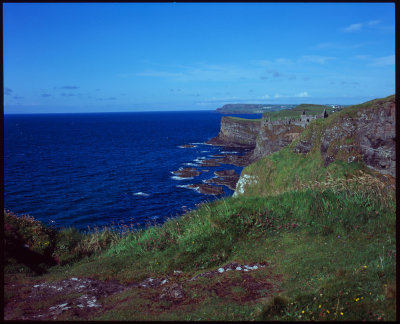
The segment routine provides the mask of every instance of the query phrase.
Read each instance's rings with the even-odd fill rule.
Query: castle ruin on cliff
[[[305,128],[312,120],[326,118],[329,116],[325,108],[322,114],[314,115],[306,115],[304,109],[303,111],[300,117],[301,118],[288,118],[275,120],[271,121],[269,117],[263,116],[262,115],[261,124],[263,127],[267,127],[272,130],[272,126],[289,125],[296,125]]]

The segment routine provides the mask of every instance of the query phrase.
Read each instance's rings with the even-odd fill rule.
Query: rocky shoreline
[[[251,148],[247,147],[240,148],[236,147],[233,153],[228,152],[212,155],[209,158],[199,161],[197,167],[180,168],[180,169],[171,172],[175,176],[184,179],[191,179],[197,177],[201,174],[211,170],[201,168],[207,167],[208,168],[219,167],[222,165],[232,165],[240,167],[243,167],[249,164],[251,160],[251,155],[253,151]],[[226,170],[222,170],[214,171],[214,177],[204,180],[200,183],[195,183],[187,185],[181,186],[187,188],[194,189],[202,194],[209,195],[220,195],[224,194],[223,186],[234,191],[236,190],[236,184],[238,181],[240,176],[234,169],[228,169]],[[189,145],[182,145],[179,147],[189,147]]]

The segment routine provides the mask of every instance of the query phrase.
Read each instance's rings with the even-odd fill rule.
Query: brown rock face
[[[381,100],[373,104],[373,107],[360,107],[356,113],[343,115],[331,125],[324,129],[321,138],[321,143],[320,150],[326,166],[338,159],[344,160],[349,163],[355,161],[362,161],[369,167],[383,174],[389,174],[395,177],[395,166],[396,162],[395,143],[395,99],[392,97],[386,100]],[[293,152],[305,154],[309,152],[315,143],[313,137],[308,140],[303,140],[298,142]]]
[[[204,194],[213,195],[219,195],[223,194],[223,188],[219,186],[210,185],[208,184],[202,183],[200,184],[195,184],[187,186],[190,188],[197,189],[200,193]]]
[[[180,177],[185,178],[189,178],[194,177],[200,175],[201,172],[194,168],[182,168],[182,169],[175,171],[173,171],[173,175],[174,174]]]
[[[276,125],[262,126],[258,134],[256,146],[253,153],[252,159],[255,160],[275,152],[292,143],[293,140],[297,138],[304,129],[303,127],[295,125],[289,125],[283,122],[280,126],[278,123]]]
[[[221,119],[221,126],[220,131],[218,135],[207,142],[209,144],[226,146],[231,147],[239,147],[254,148],[256,144],[256,140],[260,127],[260,120],[247,120],[224,116]]]
[[[239,180],[239,174],[236,173],[235,170],[225,170],[221,171],[215,171],[214,173],[217,177],[209,179],[205,181],[207,183],[221,185],[227,186],[230,190],[235,190],[237,181]]]

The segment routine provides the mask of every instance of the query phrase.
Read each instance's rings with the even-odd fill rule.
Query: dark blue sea
[[[183,214],[184,209],[194,209],[197,203],[222,198],[203,194],[184,186],[214,177],[215,170],[234,169],[240,174],[242,168],[229,165],[222,165],[218,167],[197,167],[198,162],[221,152],[228,152],[226,148],[203,144],[219,133],[221,115],[211,111],[195,112],[161,112],[62,114],[4,115],[4,124],[5,165],[4,196],[5,209],[18,214],[27,214],[57,228],[73,226],[84,231],[89,227],[126,223],[133,223],[140,227],[148,223],[163,223],[167,218],[176,217]],[[196,167],[200,170],[210,170],[192,179],[184,179],[174,176],[171,172],[183,167]],[[224,186],[224,196],[230,196],[233,192]],[[259,119],[261,115],[234,115]],[[193,143],[195,148],[180,148],[180,146]]]

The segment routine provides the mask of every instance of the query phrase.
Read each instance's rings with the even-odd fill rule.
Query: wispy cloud
[[[310,97],[310,96],[307,91],[303,91],[303,92],[298,93],[300,94],[295,95],[295,97]]]
[[[78,89],[80,88],[77,86],[72,86],[66,85],[68,86],[62,86],[61,89],[73,90]]]
[[[370,20],[372,21],[368,21],[367,24],[367,25],[372,26],[379,24],[381,21],[379,20]]]
[[[346,32],[346,33],[359,31],[365,27],[366,26],[370,27],[378,25],[381,21],[379,20],[369,20],[371,21],[360,23],[358,23],[352,24],[346,27],[342,28],[341,29],[342,32]]]
[[[98,101],[111,101],[116,100],[116,97],[110,97],[106,98],[97,98]]]
[[[61,96],[66,97],[70,97],[75,95],[72,93],[61,93]]]
[[[4,88],[4,95],[11,95],[13,91],[12,89],[8,88]]]
[[[300,61],[305,62],[309,62],[313,63],[324,64],[328,61],[330,60],[334,60],[336,58],[334,57],[323,56],[315,55],[309,55],[307,56],[302,56],[300,60]]]
[[[139,72],[131,73],[119,74],[120,77],[130,77],[135,76],[163,78],[178,81],[227,81],[249,79],[254,79],[258,78],[259,73],[258,69],[242,67],[237,65],[219,64],[199,64],[191,66],[178,66],[175,71],[147,70]]]
[[[44,93],[40,96],[45,97],[50,97],[51,95],[52,94]]]
[[[309,93],[306,91],[305,91],[291,95],[284,95],[277,93],[273,96],[275,99],[282,98],[301,98],[310,97]]]
[[[251,63],[258,66],[267,67],[273,67],[278,65],[283,66],[292,65],[290,64],[296,63],[292,60],[287,58],[281,58],[283,57],[269,60],[266,59],[264,60],[255,60],[251,61]]]
[[[176,72],[156,71],[151,71],[152,70],[149,71],[134,73],[121,74],[120,76],[126,77],[135,76],[153,77],[170,78],[180,78],[185,76],[185,74],[180,72]]]
[[[355,23],[357,24],[352,24],[347,27],[340,29],[344,32],[352,32],[357,31],[362,29],[363,25],[362,23]]]
[[[389,55],[389,56],[374,58],[372,59],[370,64],[368,65],[375,66],[384,66],[395,65],[395,55]]]
[[[22,96],[14,96],[13,99],[24,99],[24,97]]]
[[[359,60],[366,60],[370,59],[370,55],[357,55],[353,57],[356,59]]]
[[[323,43],[319,43],[314,46],[310,47],[313,49],[337,49],[341,50],[354,49],[362,47],[369,45],[373,45],[376,43],[372,42],[354,43],[348,44],[344,43],[332,42],[321,42]]]
[[[367,62],[368,64],[368,66],[381,66],[379,67],[386,66],[395,65],[395,55],[391,55],[382,57],[372,57],[369,55],[357,55],[352,57],[354,58],[354,59]]]

